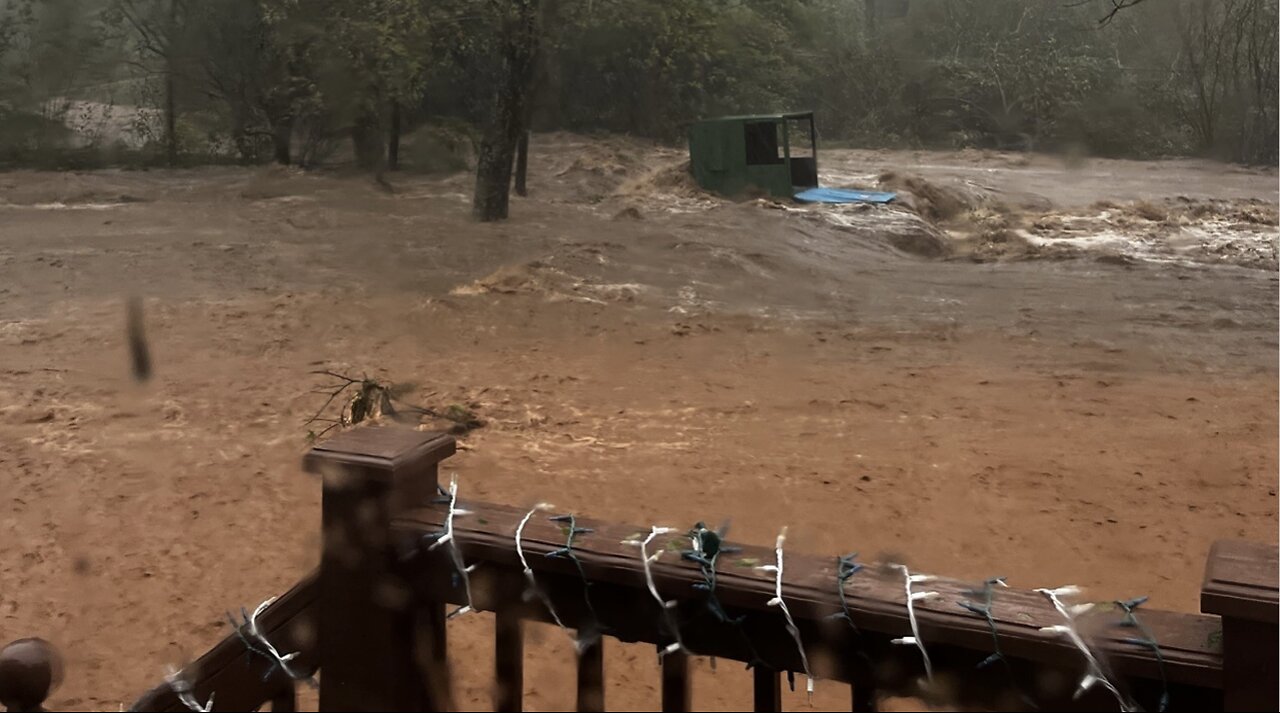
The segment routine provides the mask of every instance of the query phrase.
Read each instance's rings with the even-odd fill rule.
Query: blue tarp
[[[856,202],[879,203],[887,203],[892,201],[897,197],[895,192],[880,192],[821,187],[815,187],[795,194],[794,198],[799,201],[809,203],[852,203]]]

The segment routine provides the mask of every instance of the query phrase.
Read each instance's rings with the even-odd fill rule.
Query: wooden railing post
[[[1280,702],[1280,681],[1277,672],[1280,665],[1278,626],[1280,615],[1277,581],[1279,575],[1276,546],[1249,542],[1224,540],[1213,543],[1207,562],[1201,597],[1201,611],[1221,616],[1222,631],[1224,708],[1229,711],[1276,711]]]
[[[0,649],[0,706],[12,713],[28,711],[44,711],[43,703],[61,681],[63,664],[60,655],[48,642],[37,638],[28,638],[15,641]]]
[[[390,535],[390,519],[402,509],[428,504],[437,491],[437,463],[455,452],[455,442],[449,435],[404,429],[364,427],[345,432],[313,448],[304,458],[304,469],[323,478],[322,523],[323,530],[318,637],[321,684],[319,703],[320,711],[403,711],[444,709],[448,704],[447,691],[440,690],[439,677],[426,675],[418,661],[418,647],[427,647],[431,663],[444,661],[443,614],[423,617],[415,608],[408,583],[399,576]]]

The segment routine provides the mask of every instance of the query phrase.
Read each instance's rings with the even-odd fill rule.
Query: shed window
[[[747,165],[767,165],[784,163],[780,151],[778,124],[774,122],[751,122],[744,124],[744,132],[746,161]]]

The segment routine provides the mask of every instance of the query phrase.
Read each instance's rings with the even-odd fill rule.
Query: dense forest
[[[1059,0],[184,0],[0,0],[0,163],[10,165],[186,164],[217,161],[317,164],[344,158],[374,170],[401,166],[440,171],[474,160],[482,173],[509,177],[514,147],[525,129],[618,132],[677,141],[689,121],[707,115],[813,108],[824,140],[873,147],[978,147],[1140,157],[1194,154],[1247,163],[1277,161],[1277,0],[1120,0]]]

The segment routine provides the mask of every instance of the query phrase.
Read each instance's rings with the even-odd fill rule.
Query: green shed
[[[813,112],[723,117],[700,121],[689,129],[690,167],[697,183],[704,188],[729,196],[739,196],[752,191],[761,191],[776,197],[790,198],[800,191],[818,186],[816,162],[816,135]]]

